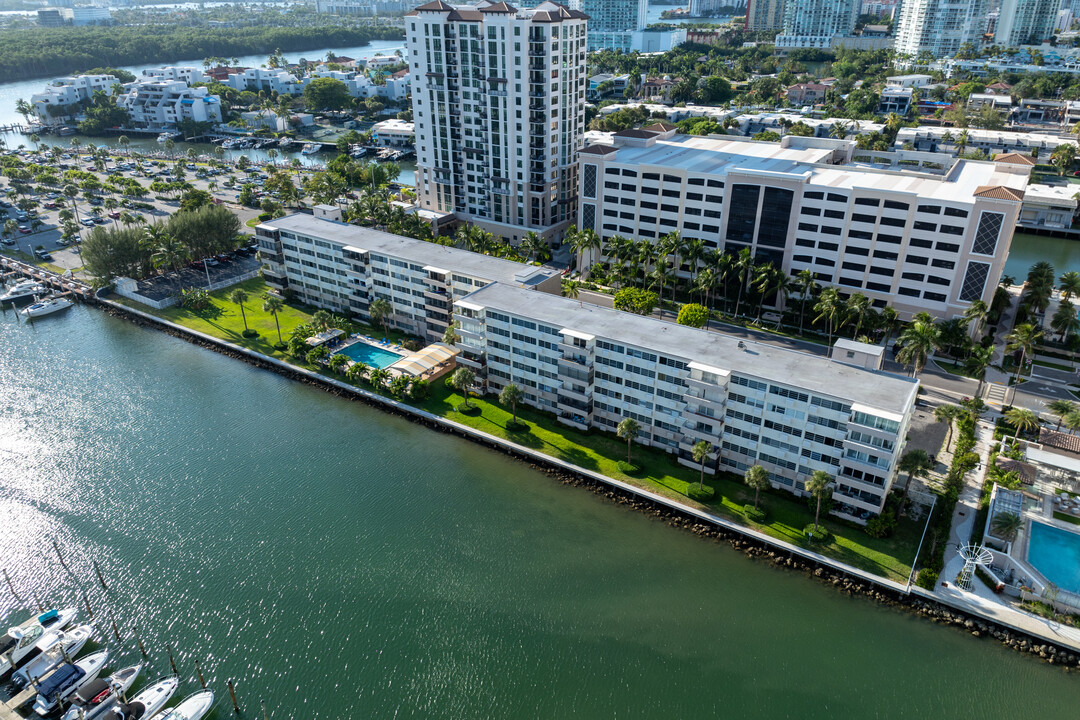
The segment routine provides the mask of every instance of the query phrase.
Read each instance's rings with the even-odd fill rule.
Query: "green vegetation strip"
[[[1057,511],[1053,511],[1053,519],[1061,520],[1075,525],[1080,525],[1080,518]]]
[[[805,499],[774,490],[762,494],[760,506],[768,512],[765,524],[749,522],[743,508],[753,503],[754,493],[736,476],[726,473],[704,479],[717,493],[716,499],[702,504],[687,498],[689,490],[698,485],[699,471],[678,464],[673,456],[657,449],[634,445],[631,457],[639,469],[632,477],[621,471],[617,465],[626,459],[627,443],[611,434],[594,430],[583,432],[559,424],[553,415],[518,406],[518,420],[524,428],[513,427],[511,410],[481,397],[471,401],[480,411],[467,416],[455,410],[465,397],[439,381],[431,385],[431,396],[413,405],[429,412],[589,470],[709,512],[777,539],[897,582],[907,582],[922,526],[904,518],[891,538],[870,538],[861,528],[829,518],[821,521],[831,535],[828,543],[807,543],[803,529],[813,522],[813,514]],[[261,296],[267,289],[262,279],[253,279],[232,288],[211,293],[211,308],[197,313],[178,307],[158,311],[123,298],[113,297],[117,302],[185,327],[347,382],[323,368],[300,362],[273,348],[278,341],[273,315],[263,312]],[[312,311],[287,305],[278,315],[285,340],[293,329],[311,319]],[[244,324],[238,307],[225,298],[237,286],[245,290],[251,299],[244,305],[248,326],[260,332],[257,338],[243,338]],[[401,338],[401,333],[376,331],[380,337]]]

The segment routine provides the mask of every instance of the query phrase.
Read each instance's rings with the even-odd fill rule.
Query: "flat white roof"
[[[475,310],[485,307],[541,322],[554,327],[592,335],[707,367],[709,372],[736,373],[797,388],[820,395],[860,404],[873,414],[891,419],[901,418],[914,403],[918,382],[910,378],[835,362],[826,358],[747,340],[725,334],[693,328],[545,293],[537,293],[500,283],[494,283],[472,293],[455,305]]]

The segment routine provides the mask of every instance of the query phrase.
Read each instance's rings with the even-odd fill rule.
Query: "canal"
[[[77,603],[76,589],[51,550],[54,539],[99,613],[112,611],[127,634],[136,625],[151,656],[150,677],[168,672],[167,645],[177,649],[186,693],[195,690],[195,658],[222,699],[225,678],[234,678],[247,716],[257,716],[262,697],[275,718],[504,717],[975,718],[1067,717],[1080,691],[1076,676],[991,643],[846,594],[796,573],[782,571],[554,480],[504,456],[81,306],[23,325],[9,311],[0,316],[0,557],[25,598],[34,590],[49,602]],[[9,624],[28,615],[5,589],[0,589],[0,620]],[[130,635],[122,646],[109,642],[120,662],[134,662],[139,653]],[[95,583],[91,561],[98,562],[110,586],[106,593]]]

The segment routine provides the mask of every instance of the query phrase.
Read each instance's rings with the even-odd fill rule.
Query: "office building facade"
[[[407,60],[412,78],[412,105],[417,155],[416,190],[419,205],[426,210],[452,213],[516,244],[530,229],[548,238],[559,237],[573,220],[577,190],[576,160],[584,132],[586,15],[549,1],[524,11],[503,3],[453,6],[438,0],[413,10],[405,17]]]
[[[990,304],[1005,263],[1030,173],[1030,166],[940,158],[950,164],[941,174],[879,169],[857,161],[853,141],[786,136],[781,143],[756,142],[744,138],[677,136],[672,132],[641,130],[617,132],[614,146],[594,145],[582,150],[579,224],[607,239],[616,235],[653,240],[675,231],[685,239],[698,238],[711,250],[734,254],[748,247],[760,263],[768,261],[791,276],[810,269],[820,283],[835,286],[844,294],[863,292],[879,307],[890,305],[905,319],[922,310],[942,319],[958,316],[977,299]],[[686,278],[691,270],[684,266],[678,273]],[[584,261],[602,260],[602,254]]]

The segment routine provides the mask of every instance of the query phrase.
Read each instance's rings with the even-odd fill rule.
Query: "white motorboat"
[[[179,679],[175,674],[161,678],[141,691],[129,702],[121,702],[114,705],[102,716],[103,720],[149,720],[159,713],[178,688]]]
[[[39,682],[34,708],[37,714],[44,716],[60,706],[67,698],[89,683],[94,681],[108,661],[109,653],[106,649],[92,654],[74,663],[65,663],[54,670]]]
[[[31,280],[23,280],[8,288],[0,297],[0,303],[25,301],[48,292],[47,288],[39,282]]]
[[[158,717],[157,720],[200,720],[212,709],[215,697],[213,692],[209,690],[203,690],[190,695],[175,707],[171,708]]]
[[[321,151],[321,145],[314,143],[308,143],[303,146],[301,153],[304,155],[310,155],[315,154]]]
[[[50,671],[64,662],[69,658],[74,658],[94,633],[92,627],[85,625],[80,625],[69,631],[57,631],[50,648],[42,648],[42,652],[35,658],[27,663],[13,675],[13,679],[20,687],[28,684],[31,678],[38,679],[42,678]]]
[[[144,665],[138,664],[117,671],[107,678],[94,680],[79,689],[71,699],[71,706],[61,720],[93,720],[103,715],[117,703],[132,686]]]
[[[32,304],[20,311],[29,318],[33,318],[42,316],[57,312],[69,308],[74,304],[70,299],[62,297],[57,297],[53,298],[48,298]]]
[[[157,137],[157,142],[164,143],[168,140],[174,140],[181,137],[182,133],[178,131],[167,131],[160,133]]]
[[[40,653],[43,648],[39,646],[45,634],[61,630],[69,625],[77,614],[74,608],[54,609],[34,617],[18,626],[10,628],[4,636],[0,637],[0,675],[18,667],[22,662],[30,659]],[[44,645],[50,645],[52,641],[46,640]]]

